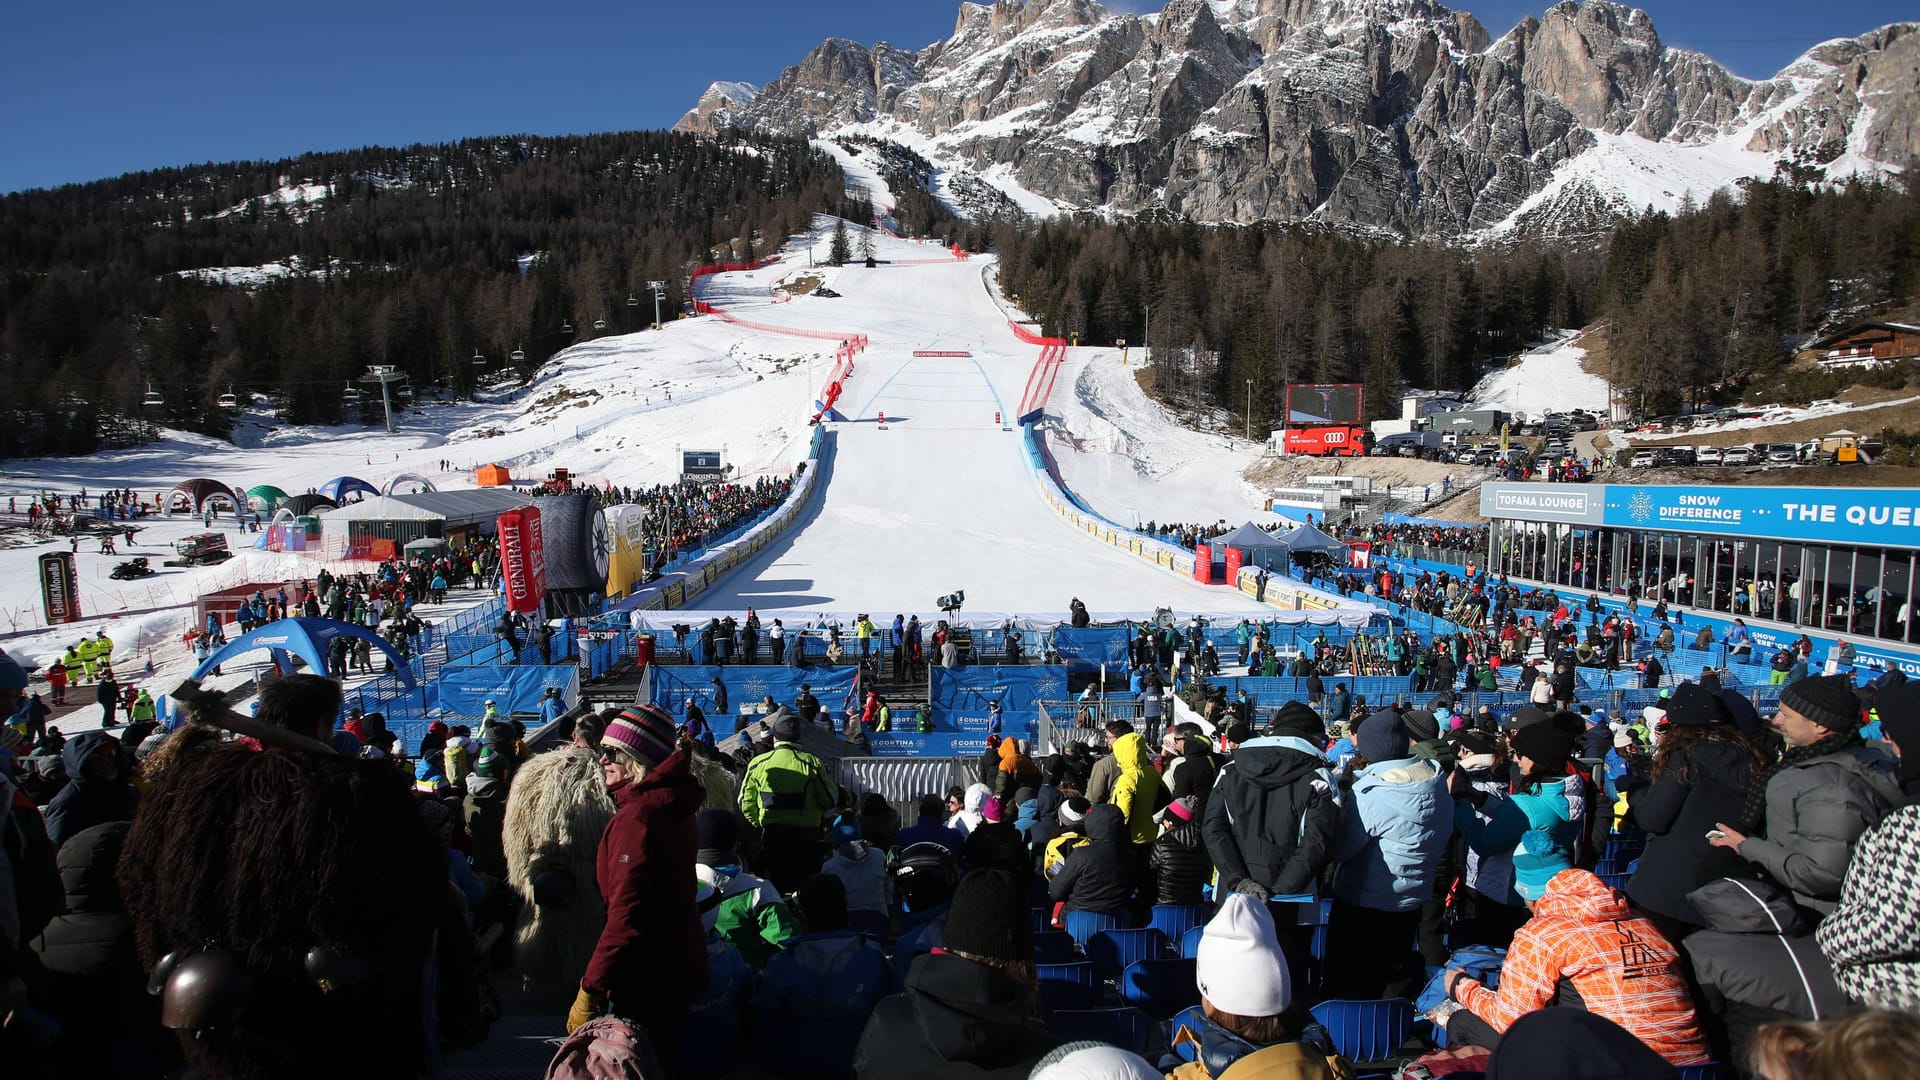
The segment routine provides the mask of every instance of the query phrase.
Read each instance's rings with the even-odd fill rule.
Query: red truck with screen
[[[1356,426],[1321,427],[1292,428],[1285,431],[1283,449],[1285,453],[1312,456],[1342,456],[1357,457],[1366,455],[1372,435],[1367,428]]]

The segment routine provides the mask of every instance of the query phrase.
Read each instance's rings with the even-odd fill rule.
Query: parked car
[[[1658,464],[1667,467],[1681,467],[1695,465],[1695,452],[1693,448],[1688,446],[1670,446],[1660,449],[1658,457]]]
[[[1628,465],[1632,468],[1644,468],[1651,467],[1656,463],[1657,455],[1654,450],[1643,450],[1635,452]]]
[[[1696,449],[1695,457],[1697,465],[1720,465],[1723,461],[1723,452],[1720,448],[1711,446],[1702,446]]]
[[[1754,461],[1754,451],[1752,447],[1746,446],[1735,446],[1724,449],[1721,458],[1721,463],[1725,466],[1744,466],[1751,465]]]
[[[1576,410],[1569,414],[1568,420],[1577,431],[1589,431],[1596,430],[1599,425],[1598,418],[1591,414],[1581,410]]]
[[[1765,461],[1770,464],[1798,464],[1800,460],[1800,448],[1798,444],[1792,443],[1777,443],[1768,445]]]

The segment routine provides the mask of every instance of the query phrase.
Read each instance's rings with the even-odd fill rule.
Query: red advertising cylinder
[[[650,634],[640,634],[636,636],[635,668],[643,669],[654,662],[656,653],[656,638]]]
[[[1194,580],[1202,584],[1212,584],[1212,551],[1210,545],[1202,544],[1196,547],[1194,555]]]
[[[1243,563],[1244,553],[1240,548],[1229,547],[1225,550],[1224,561],[1225,570],[1223,583],[1231,585],[1237,585],[1238,575]]]
[[[536,613],[540,610],[545,590],[545,560],[540,511],[531,505],[501,513],[497,521],[500,542],[502,573],[509,611]]]

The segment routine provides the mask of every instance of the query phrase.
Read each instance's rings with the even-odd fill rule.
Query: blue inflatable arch
[[[410,688],[416,688],[409,666],[389,642],[373,631],[347,622],[323,618],[296,617],[275,621],[241,634],[214,652],[194,670],[192,677],[197,680],[236,655],[260,649],[269,651],[277,668],[284,673],[293,673],[292,657],[297,656],[306,662],[313,673],[325,675],[327,671],[327,652],[332,641],[343,636],[368,640],[393,662],[394,673]]]

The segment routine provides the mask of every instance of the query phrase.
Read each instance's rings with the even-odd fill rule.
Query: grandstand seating
[[[1373,1000],[1326,1000],[1310,1010],[1315,1019],[1325,1027],[1339,1052],[1351,1062],[1359,1063],[1383,1061],[1395,1055],[1408,1036],[1414,1019],[1412,1003],[1403,997]]]

